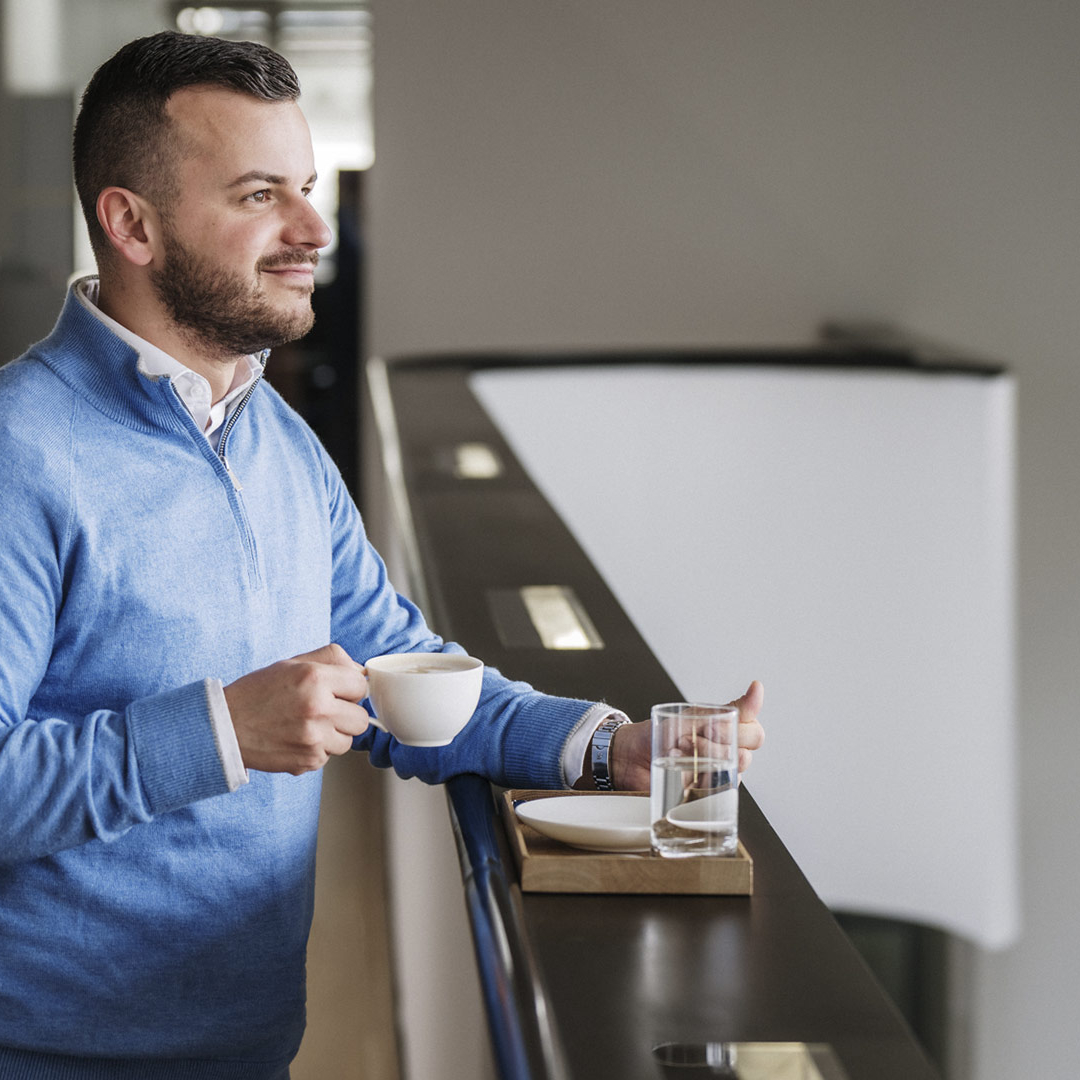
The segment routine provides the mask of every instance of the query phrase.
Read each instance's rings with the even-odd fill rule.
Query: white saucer
[[[543,835],[578,848],[597,852],[646,851],[650,846],[650,802],[648,797],[611,795],[593,796],[582,795],[545,798],[523,801],[514,805],[518,817]]]
[[[666,815],[668,821],[675,825],[696,831],[712,832],[728,830],[737,819],[738,807],[738,788],[730,788],[694,801],[681,804],[673,808]]]

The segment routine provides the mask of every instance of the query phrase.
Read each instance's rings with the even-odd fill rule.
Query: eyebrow
[[[231,182],[227,187],[234,188],[256,182],[260,182],[278,186],[287,184],[287,178],[280,175],[267,173],[259,170],[251,170]],[[305,186],[310,186],[314,184],[317,178],[317,174],[313,173],[306,182]]]

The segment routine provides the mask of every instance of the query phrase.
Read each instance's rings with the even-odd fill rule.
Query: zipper
[[[227,439],[237,419],[262,379],[261,373],[247,390],[229,416],[221,433],[218,444],[218,455],[224,466],[236,491],[241,492],[243,488],[241,482],[229,465],[226,454],[226,447]],[[265,365],[266,355],[265,352],[262,359],[263,366]]]
[[[222,430],[216,453],[204,434],[200,432],[191,415],[169,379],[169,387],[172,406],[185,421],[190,434],[204,447],[203,453],[219,460],[231,482],[234,494],[229,499],[232,513],[240,533],[241,541],[247,559],[249,580],[255,589],[263,588],[264,583],[255,542],[243,503],[241,482],[228,463],[225,452],[227,437],[238,417],[256,389],[262,377],[261,372],[230,414]],[[261,359],[264,366],[270,350],[266,350]]]

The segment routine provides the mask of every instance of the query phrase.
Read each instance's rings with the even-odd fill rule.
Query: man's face
[[[173,324],[190,343],[223,360],[292,341],[306,333],[314,322],[310,303],[319,248],[330,242],[330,232],[306,199],[316,179],[310,136],[304,117],[295,103],[268,103],[233,92],[209,88],[193,88],[176,93],[167,107],[179,130],[181,148],[169,212],[161,221],[162,258],[151,274],[158,298]]]

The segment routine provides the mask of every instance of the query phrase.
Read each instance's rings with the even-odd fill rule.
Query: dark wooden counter
[[[931,1080],[938,1075],[896,1011],[744,787],[739,831],[755,862],[753,897],[523,895],[505,843],[490,786],[476,777],[461,777],[447,785],[496,1060],[502,1077],[655,1080],[665,1074],[655,1062],[652,1048],[670,1042],[794,1041],[830,1045],[851,1080]],[[442,357],[371,365],[371,389],[387,450],[404,543],[419,575],[413,590],[435,628],[511,676],[551,693],[608,701],[637,718],[647,717],[652,703],[682,696],[557,515],[533,485],[468,387],[468,373],[478,364],[527,362],[520,358]],[[492,619],[491,592],[534,584],[561,584],[574,588],[606,644],[603,649],[568,652],[504,645]],[[494,479],[462,480],[453,475],[453,447],[470,442],[485,443],[501,458],[505,471]],[[815,362],[875,362],[875,358],[845,352],[811,355]],[[692,357],[694,362],[763,362],[757,354]],[[797,353],[774,356],[782,364],[806,359]],[[889,365],[900,362],[891,354],[876,359]],[[723,1074],[684,1069],[687,1076]]]

